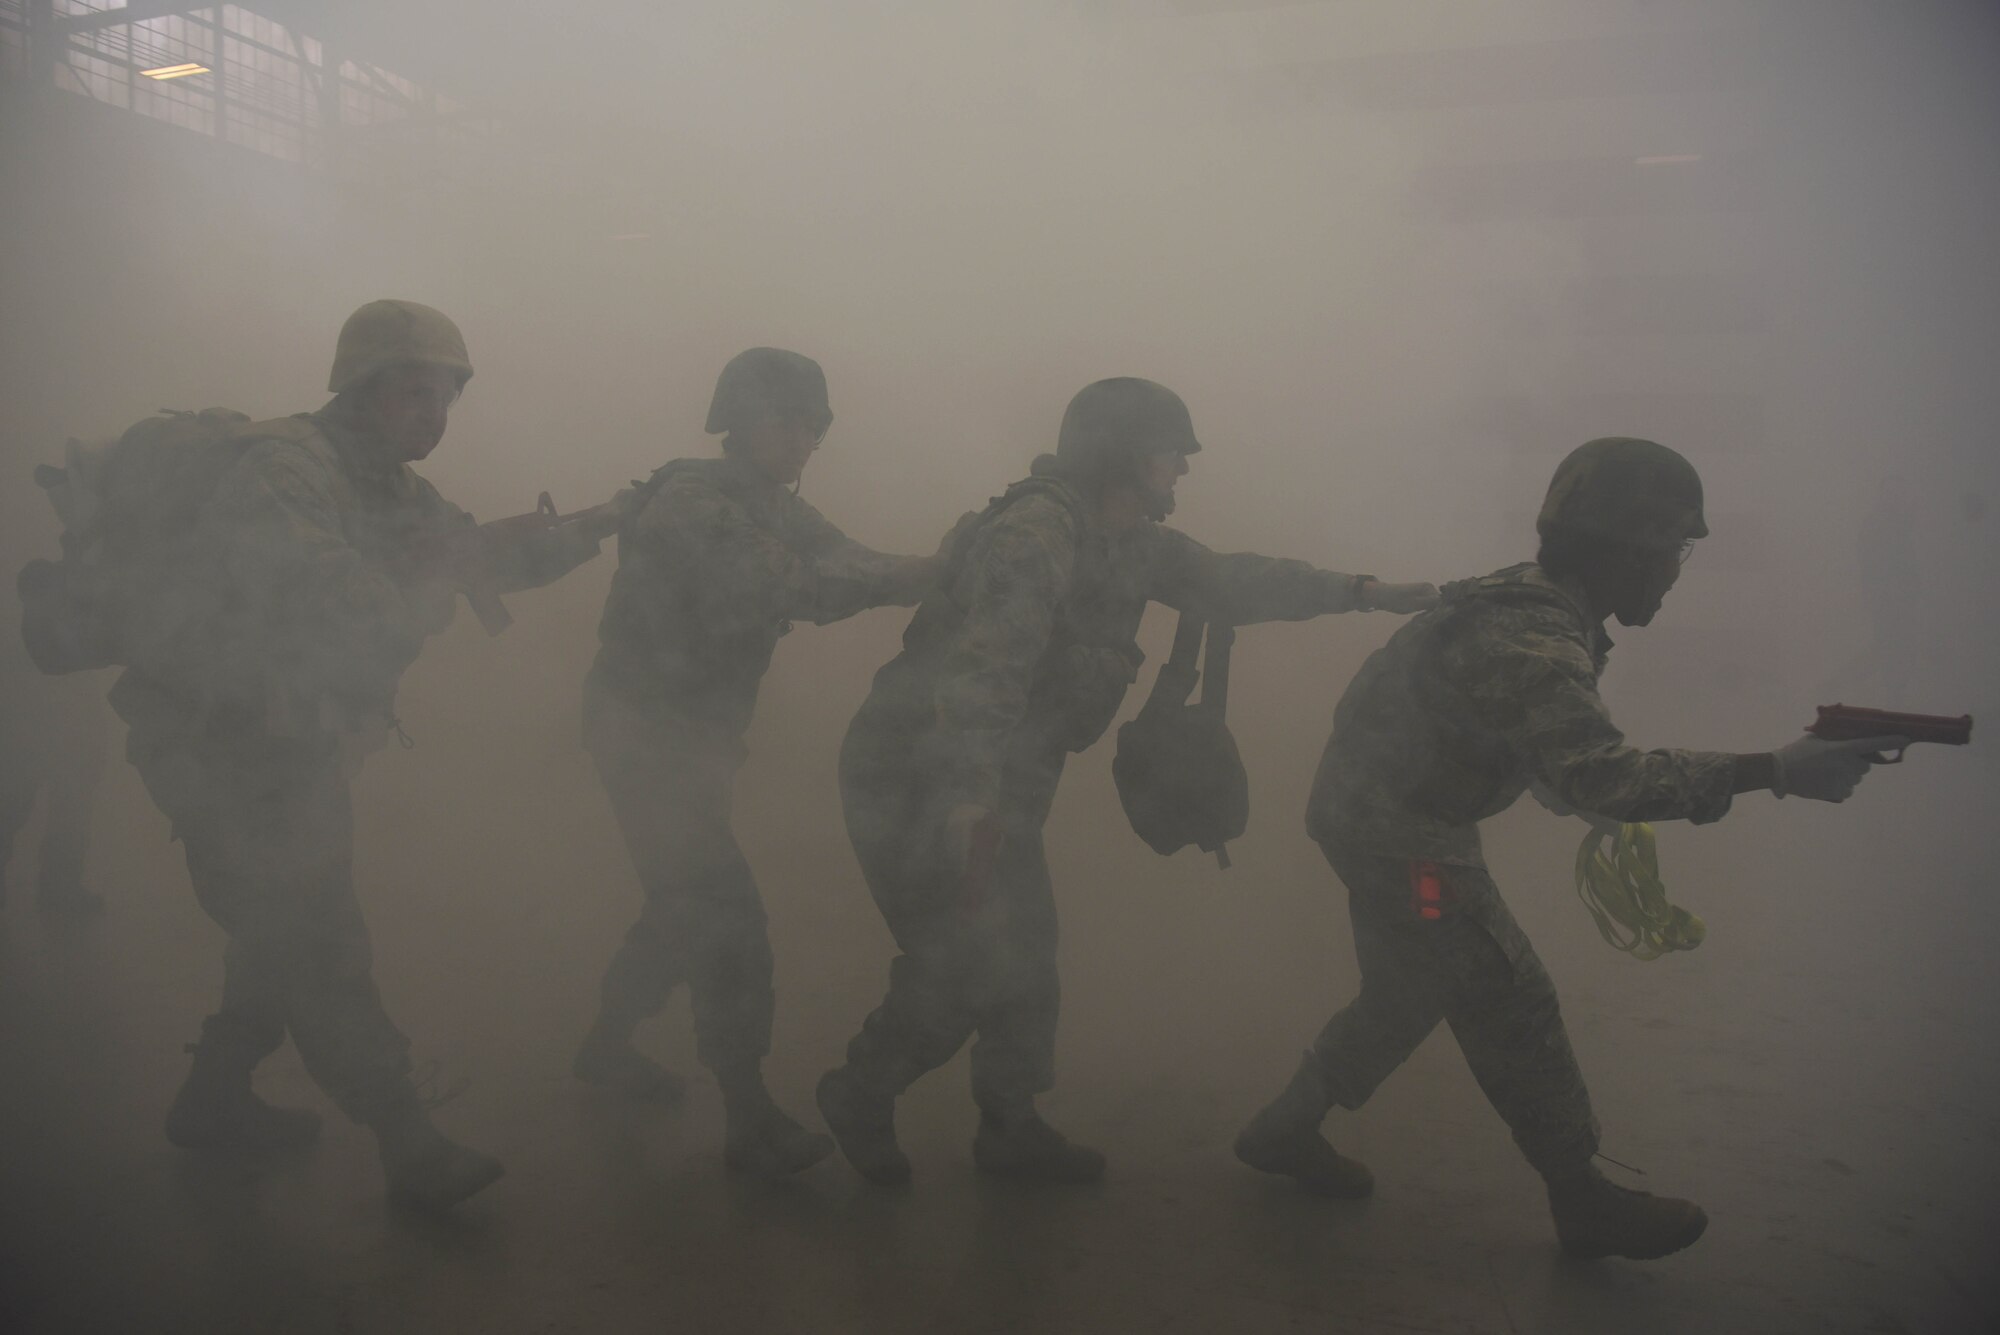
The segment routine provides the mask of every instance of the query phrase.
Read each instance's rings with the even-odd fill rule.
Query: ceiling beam
[[[211,4],[190,3],[186,0],[135,0],[125,7],[63,17],[52,20],[51,29],[55,35],[62,36],[157,18],[191,13],[200,10],[210,10],[217,7]]]

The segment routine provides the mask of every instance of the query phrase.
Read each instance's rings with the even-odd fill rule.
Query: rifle
[[[1921,742],[1963,746],[1969,743],[1973,720],[1970,714],[1955,717],[1902,713],[1835,704],[1817,707],[1817,720],[1805,731],[1826,740],[1853,740],[1871,737],[1902,737],[1913,743]],[[1906,747],[1898,747],[1892,756],[1877,752],[1868,758],[1874,764],[1901,763]]]
[[[463,531],[455,530],[451,536],[468,540],[466,548],[441,553],[450,564],[460,564],[460,589],[487,634],[497,636],[509,627],[514,619],[501,601],[499,582],[494,572],[494,555],[524,537],[572,525],[605,525],[608,531],[623,512],[624,502],[619,498],[567,515],[559,515],[548,491],[540,492],[535,511],[494,520]]]

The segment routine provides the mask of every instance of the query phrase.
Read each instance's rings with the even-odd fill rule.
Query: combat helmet
[[[1145,455],[1160,453],[1191,454],[1200,450],[1185,403],[1176,393],[1153,381],[1131,377],[1117,377],[1092,382],[1077,393],[1067,407],[1059,430],[1056,457],[1066,470],[1083,477],[1101,478]]]
[[[328,388],[337,394],[356,386],[387,366],[410,363],[443,367],[457,374],[461,385],[473,375],[463,336],[453,321],[439,310],[414,302],[387,299],[369,302],[353,312],[340,330]]]
[[[824,372],[815,360],[790,350],[755,346],[732,357],[719,374],[704,430],[711,435],[741,430],[759,420],[775,417],[800,417],[826,424],[832,417]]]
[[[1669,547],[1686,539],[1707,537],[1701,481],[1693,466],[1677,451],[1652,441],[1624,436],[1591,440],[1572,451],[1557,467],[1537,520],[1537,532],[1545,539],[1554,534],[1582,535],[1641,547]]]

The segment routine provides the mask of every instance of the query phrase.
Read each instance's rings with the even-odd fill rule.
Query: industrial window
[[[33,24],[33,0],[0,0],[0,74],[41,76],[84,96],[278,159],[299,163],[323,160],[335,133],[366,136],[385,133],[442,147],[461,144],[487,127],[467,118],[462,105],[395,73],[365,62],[331,58],[321,42],[241,5],[210,5],[130,20],[120,18],[126,0],[51,0],[46,35]]]

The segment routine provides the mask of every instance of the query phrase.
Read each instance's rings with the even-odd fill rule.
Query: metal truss
[[[102,0],[0,0],[0,76],[26,78],[278,159],[315,167],[333,167],[349,152],[366,152],[366,141],[385,133],[443,150],[489,129],[453,100],[376,64],[350,58],[327,43],[244,5],[145,0],[106,5]],[[146,73],[185,64],[202,67],[188,76],[162,80]]]

